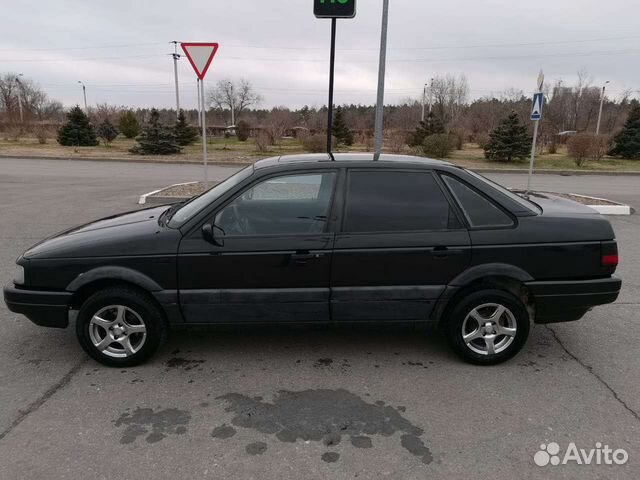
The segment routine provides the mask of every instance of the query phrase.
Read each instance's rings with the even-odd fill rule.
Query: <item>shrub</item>
[[[406,144],[407,137],[407,133],[402,130],[394,130],[389,133],[388,139],[388,143],[389,147],[393,153],[398,153],[396,154],[402,153]]]
[[[598,161],[605,156],[609,146],[610,141],[608,137],[604,135],[595,135],[587,133],[581,133],[569,138],[567,143],[568,153],[571,158],[573,158],[577,166],[582,167],[587,160]]]
[[[333,123],[333,128],[332,132],[336,140],[338,145],[344,145],[349,146],[353,145],[354,141],[354,136],[352,131],[348,127],[345,120],[343,111],[342,107],[338,107],[335,113],[335,117]]]
[[[59,130],[57,139],[59,144],[65,146],[97,146],[99,143],[93,126],[90,122],[88,118],[79,106],[75,106],[67,115],[67,123],[62,126]]]
[[[126,138],[131,139],[137,137],[140,133],[141,130],[140,125],[136,117],[132,111],[127,111],[120,117],[119,122],[119,130]]]
[[[108,118],[104,118],[106,119],[98,126],[97,132],[98,136],[102,139],[105,144],[109,144],[118,137],[119,132],[114,125],[110,122]]]
[[[302,141],[303,148],[308,152],[313,153],[323,153],[327,151],[327,136],[322,134],[316,134],[309,136]],[[333,145],[335,146],[337,142],[335,137],[333,137]]]
[[[180,146],[185,146],[190,145],[195,142],[199,135],[198,130],[194,127],[188,124],[183,110],[180,110],[174,130],[175,135],[176,139],[176,143]]]
[[[270,133],[264,130],[259,130],[256,134],[254,138],[254,142],[256,146],[256,151],[263,153],[267,151],[272,144],[272,137]]]
[[[426,137],[421,148],[426,156],[441,159],[448,158],[455,145],[451,136],[447,134],[437,134]]]
[[[236,128],[236,134],[237,138],[240,142],[244,142],[247,141],[250,135],[250,126],[246,121],[242,120],[241,120],[237,123]]]
[[[427,137],[437,134],[445,134],[445,129],[441,121],[431,112],[427,116],[424,121],[420,122],[413,133],[409,135],[408,144],[412,147],[421,147]]]
[[[593,135],[586,133],[580,133],[570,138],[567,142],[568,154],[575,162],[578,167],[584,166],[583,165],[592,154]]]
[[[640,106],[636,106],[631,111],[623,129],[614,139],[614,148],[610,151],[611,155],[618,156],[627,159],[640,159]]]
[[[51,138],[52,134],[51,130],[47,127],[40,125],[34,126],[33,133],[38,141],[38,143],[42,145],[46,144],[49,138]]]
[[[484,150],[488,144],[490,140],[489,134],[487,133],[482,132],[475,135],[475,141],[478,145],[479,147],[480,148]]]
[[[514,111],[495,128],[490,134],[490,139],[485,148],[485,156],[489,161],[508,162],[526,158],[531,151],[532,140],[527,131],[527,127],[521,123],[518,114]]]
[[[180,153],[181,149],[177,144],[176,137],[173,131],[160,123],[159,118],[159,114],[156,109],[152,109],[149,122],[146,124],[142,133],[137,139],[138,145],[129,150],[134,154],[145,155],[166,155]]]

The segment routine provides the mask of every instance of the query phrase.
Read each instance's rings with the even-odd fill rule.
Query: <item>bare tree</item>
[[[433,111],[435,116],[448,128],[458,121],[466,106],[469,94],[469,84],[464,74],[459,77],[448,75],[444,77],[435,77],[430,85],[429,94],[433,101]]]
[[[270,135],[271,145],[280,145],[282,137],[284,136],[287,130],[293,126],[293,116],[291,112],[288,108],[282,106],[272,109],[265,123],[264,130]]]
[[[230,113],[230,123],[235,125],[243,111],[250,107],[258,104],[262,101],[262,97],[255,91],[252,85],[249,81],[243,79],[236,83],[229,79],[225,79],[219,81],[214,89],[208,93],[209,104],[216,108]]]

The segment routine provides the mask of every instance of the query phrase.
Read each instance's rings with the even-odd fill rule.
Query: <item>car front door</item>
[[[337,175],[335,170],[275,174],[256,181],[224,205],[203,224],[213,228],[216,234],[215,242],[203,235],[202,225],[186,236],[181,243],[178,264],[178,277],[182,310],[186,323],[299,322],[325,322],[329,320],[329,288],[332,244],[334,237],[328,226]]]
[[[400,320],[427,320],[435,303],[451,280],[466,269],[470,262],[471,252],[469,235],[436,177],[430,170],[393,170],[381,169],[354,169],[348,170],[341,231],[336,234],[331,280],[331,300],[332,318],[336,321]]]

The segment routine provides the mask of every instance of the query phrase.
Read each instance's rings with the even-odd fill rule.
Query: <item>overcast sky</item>
[[[287,105],[291,107],[326,104],[330,22],[313,17],[312,0],[126,0],[94,1],[58,0],[0,0],[2,24],[0,31],[0,73],[21,73],[39,83],[51,96],[70,106],[83,101],[78,79],[86,82],[90,105],[103,102],[134,106],[175,106],[170,41],[219,41],[220,49],[206,80],[208,86],[223,78],[248,78],[264,98],[263,106]],[[549,82],[561,78],[572,84],[579,69],[588,70],[595,85],[610,79],[613,97],[626,89],[640,91],[640,3],[636,0],[481,0],[391,0],[386,103],[394,103],[406,97],[420,98],[423,84],[433,75],[466,74],[474,98],[514,88],[529,92],[533,89],[539,69],[543,67]],[[359,0],[356,20],[339,20],[336,74],[336,103],[375,103],[375,94],[382,0]],[[196,107],[195,76],[185,58],[179,66],[183,107]]]

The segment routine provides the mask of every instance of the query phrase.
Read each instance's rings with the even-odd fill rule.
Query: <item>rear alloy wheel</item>
[[[76,333],[82,347],[91,357],[108,366],[117,367],[135,366],[144,362],[153,355],[166,337],[167,330],[163,317],[163,313],[152,298],[142,292],[126,288],[113,288],[98,292],[85,301],[80,310],[76,326]]]
[[[471,363],[485,365],[492,365],[504,362],[517,354],[525,344],[530,330],[530,321],[528,311],[521,301],[511,293],[499,290],[479,290],[465,296],[453,308],[447,322],[447,333],[451,344],[456,352],[465,360]]]

